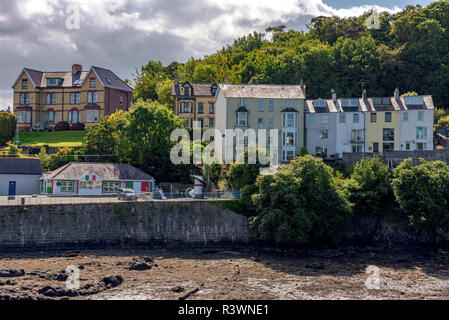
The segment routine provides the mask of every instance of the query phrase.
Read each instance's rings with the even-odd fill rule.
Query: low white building
[[[44,175],[41,182],[41,193],[51,195],[105,195],[115,193],[117,188],[133,189],[137,192],[150,192],[154,190],[155,186],[155,181],[152,176],[128,164],[104,163],[84,163],[72,162],[54,171]]]
[[[42,175],[42,169],[40,159],[16,158],[0,158],[0,196],[28,195],[39,194],[40,186],[40,179]]]

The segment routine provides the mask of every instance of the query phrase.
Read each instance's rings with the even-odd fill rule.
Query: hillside
[[[223,82],[228,74],[231,83],[254,83],[295,84],[304,78],[308,88],[308,98],[329,97],[332,87],[336,90],[339,96],[352,97],[360,97],[362,89],[367,89],[370,96],[391,96],[397,86],[401,92],[413,91],[423,94],[433,94],[436,105],[442,107],[449,107],[449,22],[449,0],[441,0],[423,8],[419,6],[408,6],[396,14],[379,13],[379,28],[371,30],[366,27],[366,22],[372,13],[368,12],[361,16],[344,19],[336,17],[317,17],[312,19],[307,32],[288,30],[283,26],[267,28],[267,34],[255,33],[235,40],[234,43],[213,54],[200,59],[191,59],[185,64],[174,62],[166,66],[156,61],[151,61],[139,69],[134,81],[136,98],[159,100],[163,103],[171,103],[169,90],[175,75],[179,74],[182,81],[201,82]]]

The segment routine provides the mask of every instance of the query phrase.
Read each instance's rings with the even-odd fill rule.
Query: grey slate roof
[[[104,180],[140,180],[145,181],[153,179],[152,176],[128,164],[116,163],[88,163],[72,162],[52,172],[45,175],[45,179],[60,179],[77,180],[83,176],[86,172],[94,172]]]
[[[63,79],[62,87],[76,87],[81,85],[82,81],[85,81],[86,76],[89,74],[90,70],[93,70],[101,82],[105,87],[113,88],[126,91],[133,91],[133,89],[110,70],[94,66],[93,65],[89,71],[82,71],[72,75],[72,71],[54,72],[44,72],[27,68],[24,69],[24,70],[30,78],[35,87],[47,87],[47,78],[58,78]]]
[[[133,88],[132,88],[117,76],[110,70],[94,66],[92,68],[102,83],[105,87],[109,87],[126,91],[133,91]]]
[[[188,83],[192,86],[193,90],[193,95],[196,96],[213,96],[211,90],[212,86],[217,85],[214,83]],[[180,89],[183,85],[184,83],[177,84],[175,83],[172,88],[172,96],[182,96],[183,94]]]
[[[388,97],[390,104],[388,105],[374,105],[374,98],[369,98],[365,100],[361,98],[358,98],[359,104],[358,111],[368,112],[385,111],[401,111],[421,109],[424,110],[434,110],[434,105],[432,97],[433,96],[428,95],[422,96],[424,101],[423,105],[418,107],[414,106],[407,106],[405,102],[405,98],[401,97],[397,100],[393,97]],[[340,98],[335,101],[331,99],[326,99],[327,105],[327,112],[344,112],[343,108],[341,105],[341,100],[346,98]],[[305,107],[305,111],[309,113],[315,113],[316,111],[314,105],[315,100],[306,100]]]
[[[0,174],[21,174],[42,175],[42,170],[41,163],[39,159],[15,158],[0,158]]]
[[[234,84],[219,84],[219,90],[221,91],[225,98],[250,98],[271,99],[269,98],[278,99],[305,99],[305,95],[303,89],[298,85],[277,85],[255,84],[249,84],[251,85],[243,84],[236,85]]]

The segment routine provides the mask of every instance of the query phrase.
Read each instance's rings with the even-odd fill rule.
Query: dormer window
[[[188,87],[185,87],[184,90],[184,96],[190,96],[190,91]]]
[[[63,81],[63,79],[53,78],[47,78],[47,86],[50,87],[58,87],[62,85]]]
[[[358,99],[342,99],[341,102],[341,106],[344,107],[357,107],[359,106],[359,102]]]
[[[211,88],[211,92],[213,96],[215,96],[217,92],[217,88],[218,87],[214,86]]]
[[[322,99],[317,99],[319,100],[315,100],[314,105],[314,107],[323,108],[325,108],[327,105],[326,101]]]
[[[423,97],[421,96],[408,96],[404,98],[406,105],[423,105],[424,103]]]

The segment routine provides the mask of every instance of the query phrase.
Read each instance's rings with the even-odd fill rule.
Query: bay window
[[[244,127],[248,126],[248,113],[246,112],[237,112],[237,126],[244,126]]]
[[[294,113],[283,113],[283,127],[286,128],[296,128],[296,114]]]

